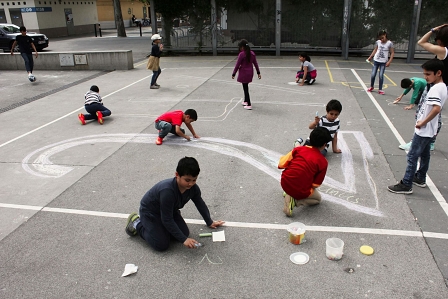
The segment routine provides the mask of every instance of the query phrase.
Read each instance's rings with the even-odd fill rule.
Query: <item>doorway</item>
[[[20,8],[18,9],[9,9],[9,11],[11,19],[11,23],[20,27],[20,26],[24,26],[22,16],[21,10]]]
[[[7,23],[6,19],[6,15],[4,9],[0,9],[0,23]]]

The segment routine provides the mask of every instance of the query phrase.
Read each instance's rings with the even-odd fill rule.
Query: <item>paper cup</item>
[[[337,238],[330,238],[326,240],[326,255],[328,259],[333,260],[339,260],[341,259],[343,255],[343,251],[344,243],[341,239]]]
[[[289,234],[289,239],[292,244],[298,245],[304,242],[305,242],[304,237],[305,237],[306,227],[303,223],[298,222],[294,222],[294,223],[289,224],[287,230]]]

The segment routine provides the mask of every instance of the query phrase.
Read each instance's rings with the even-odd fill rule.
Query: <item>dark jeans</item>
[[[176,132],[176,126],[173,126],[171,123],[163,121],[159,121],[155,123],[155,127],[158,131],[159,129],[159,137],[163,138],[169,133],[171,133],[178,136]],[[185,135],[185,130],[181,128],[180,129]]]
[[[432,137],[422,137],[414,133],[414,136],[412,140],[412,144],[409,151],[407,155],[407,166],[403,180],[403,184],[407,186],[412,186],[414,175],[416,175],[418,179],[425,181],[427,172],[429,168],[430,158],[430,146]],[[417,172],[417,162],[420,157],[420,166]]]
[[[159,71],[153,71],[153,75],[151,81],[151,86],[155,85],[157,80],[161,73],[161,71],[160,66],[158,70]]]
[[[310,81],[311,79],[311,73],[309,72],[307,72],[307,75],[305,79],[306,81]],[[303,78],[304,73],[303,71],[298,73],[298,78],[301,79]]]
[[[101,112],[103,116],[109,116],[111,115],[111,111],[101,104],[97,103],[91,103],[93,104],[85,105],[85,107],[86,111],[90,114],[84,114],[85,121],[86,120],[93,120],[93,119],[97,120],[96,112],[100,111]]]
[[[250,83],[242,83],[244,94],[244,102],[247,102],[247,105],[250,106],[251,106],[250,96],[249,93],[249,89],[248,84]]]
[[[138,234],[154,249],[158,251],[162,251],[167,250],[170,244],[171,239],[174,239],[165,227],[162,222],[161,218],[151,215],[140,215],[140,223],[138,223],[136,229]],[[175,222],[184,235],[189,236],[189,230],[187,225],[181,215],[179,210],[172,216]]]
[[[25,66],[27,71],[28,72],[32,73],[34,65],[33,57],[32,56],[32,52],[31,54],[27,53],[21,53],[21,55],[25,62]]]
[[[371,78],[371,87],[374,87],[374,84],[376,76],[378,70],[379,68],[379,90],[382,90],[384,78],[385,67],[386,63],[382,63],[374,61],[374,64],[372,69]]]

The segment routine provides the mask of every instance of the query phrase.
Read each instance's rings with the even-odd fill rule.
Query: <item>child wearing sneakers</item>
[[[278,166],[279,169],[284,169],[281,176],[281,185],[284,192],[284,206],[283,211],[288,217],[292,217],[292,209],[296,206],[302,205],[307,206],[319,204],[321,201],[321,196],[317,189],[322,183],[325,177],[328,165],[326,158],[320,153],[325,147],[328,142],[332,139],[329,131],[323,127],[317,127],[311,132],[309,141],[310,145],[296,147],[286,155],[281,157]]]
[[[437,134],[438,126],[438,119],[444,104],[447,98],[447,88],[443,81],[442,76],[444,68],[443,62],[437,59],[432,59],[422,64],[423,73],[427,82],[432,85],[427,93],[423,94],[417,116],[412,144],[407,155],[407,167],[403,179],[396,184],[387,187],[390,192],[402,194],[409,194],[413,193],[412,186],[414,184],[420,187],[426,187],[426,174],[429,168],[430,158],[430,144],[433,138]],[[420,165],[417,171],[417,164],[420,158]]]
[[[312,65],[310,56],[305,53],[301,53],[300,55],[299,53],[299,59],[301,63],[301,69],[297,72],[296,77],[296,83],[299,83],[302,78],[302,82],[298,85],[302,86],[306,83],[311,86],[315,81],[317,76],[317,71],[313,64]]]
[[[404,88],[403,94],[396,98],[396,100],[392,104],[396,104],[401,101],[402,98],[412,89],[413,89],[413,93],[410,100],[410,105],[403,108],[406,110],[411,110],[416,104],[417,106],[419,102],[421,97],[424,90],[427,85],[427,83],[425,79],[416,77],[411,77],[413,78],[406,78],[402,79],[401,83],[401,87]]]
[[[133,213],[129,215],[125,231],[130,236],[138,235],[142,238],[154,249],[158,251],[164,251],[168,249],[171,239],[173,239],[184,244],[188,248],[197,248],[199,244],[195,239],[189,237],[189,229],[182,216],[180,211],[191,198],[208,227],[215,228],[222,226],[225,222],[220,220],[215,222],[211,219],[209,210],[202,198],[200,188],[195,184],[200,171],[199,165],[196,159],[189,157],[183,157],[178,163],[174,178],[166,179],[153,186],[142,198],[139,211],[140,215]]]
[[[103,117],[110,116],[112,112],[103,105],[101,96],[99,94],[99,89],[96,85],[92,85],[89,91],[85,95],[85,109],[90,114],[78,114],[78,117],[82,125],[86,124],[85,120],[97,120],[101,124],[103,124]]]
[[[185,135],[185,130],[179,127],[184,123],[192,134],[194,138],[200,138],[195,132],[191,124],[193,122],[197,120],[197,112],[193,109],[188,109],[184,112],[178,110],[167,112],[158,117],[155,121],[155,128],[159,131],[159,135],[156,141],[157,146],[163,144],[163,138],[169,133],[171,133],[184,138],[190,141],[190,136]]]
[[[309,129],[314,129],[317,127],[323,127],[327,129],[330,133],[332,138],[332,148],[334,153],[341,153],[341,151],[337,145],[337,134],[340,128],[340,121],[338,117],[342,110],[342,105],[338,100],[332,99],[327,103],[326,108],[326,112],[327,112],[325,116],[319,117],[317,111],[316,113],[315,120],[309,124]],[[327,149],[329,146],[329,142],[321,152],[325,157],[327,153]],[[310,145],[309,140],[310,139],[306,139],[305,145]]]

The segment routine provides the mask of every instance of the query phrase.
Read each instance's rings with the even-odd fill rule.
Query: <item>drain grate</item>
[[[96,74],[90,76],[73,82],[60,87],[54,89],[44,93],[42,93],[31,98],[28,98],[19,102],[15,103],[3,108],[0,108],[0,113],[3,113],[32,102],[43,98],[50,95],[77,85],[98,77],[106,74],[111,72],[113,71],[101,71],[103,72],[95,73]]]

